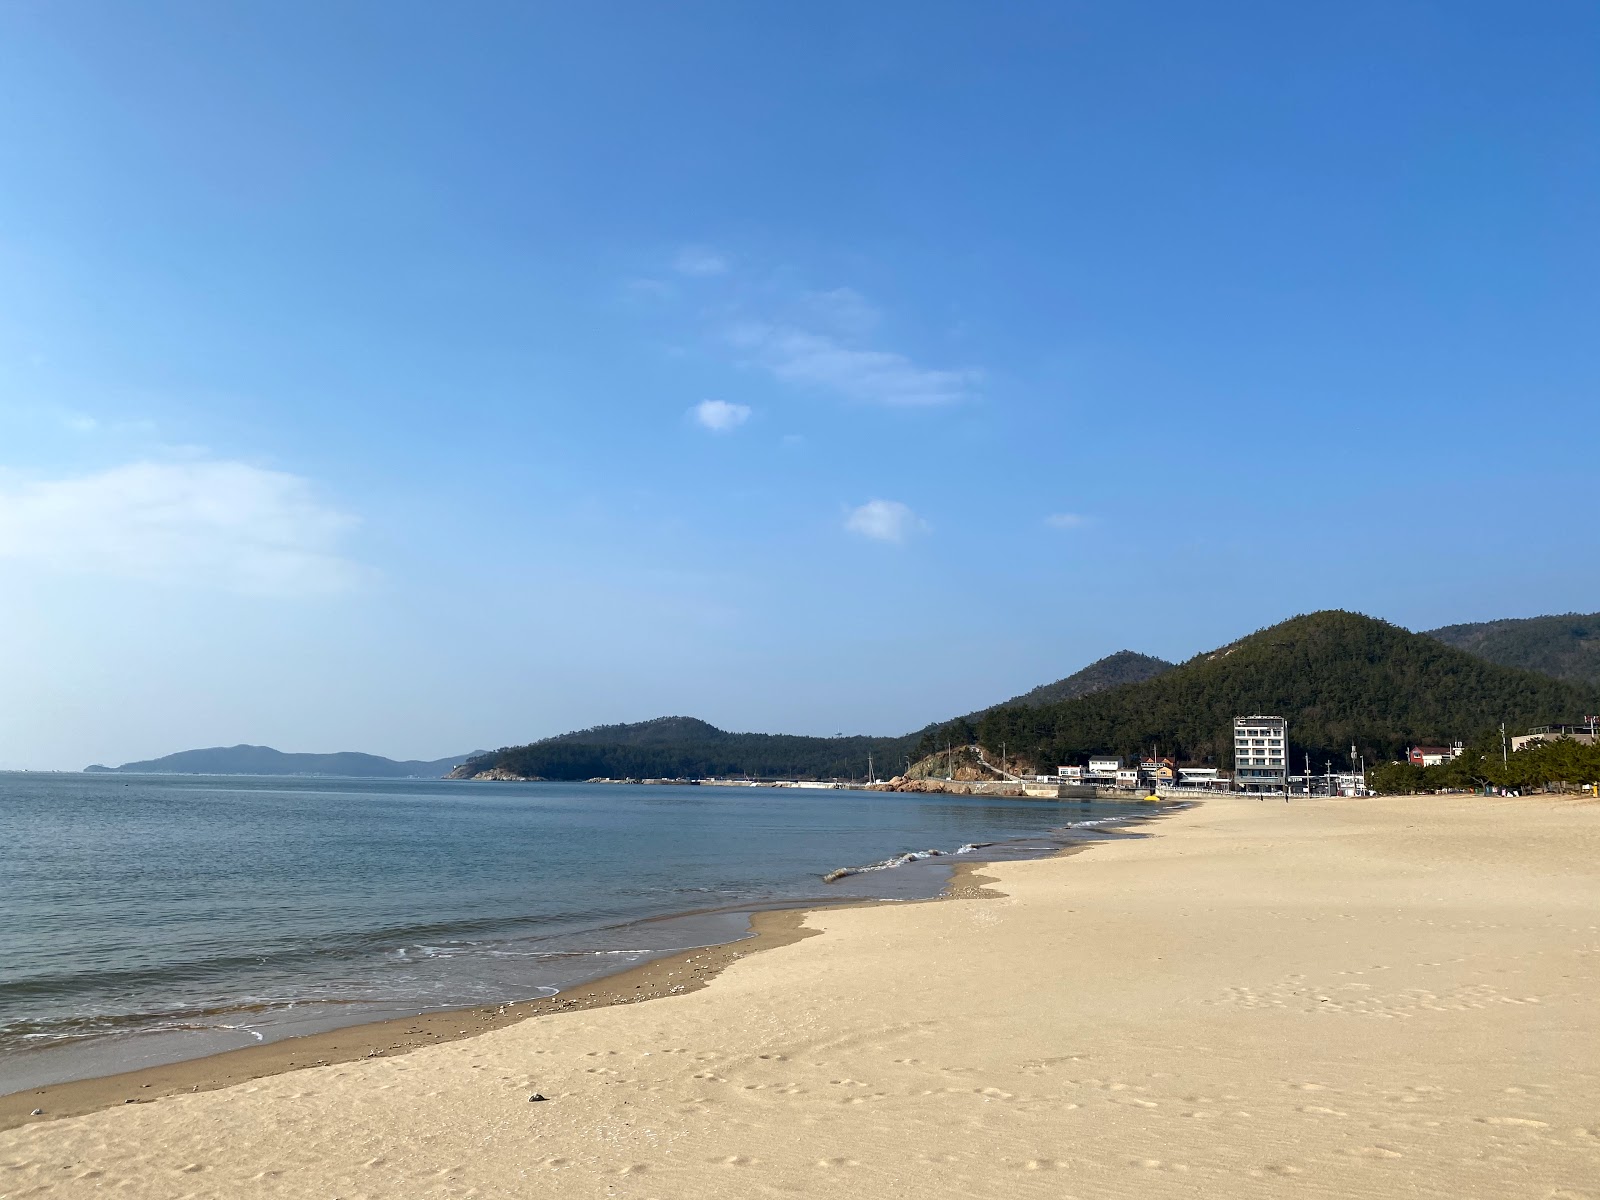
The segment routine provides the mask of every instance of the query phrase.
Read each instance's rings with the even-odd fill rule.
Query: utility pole
[[[1502,720],[1499,727],[1502,743],[1502,750],[1503,768],[1508,765],[1507,741],[1506,736],[1506,726]]]
[[[1309,751],[1305,753],[1305,784],[1308,797],[1312,794],[1312,769]]]

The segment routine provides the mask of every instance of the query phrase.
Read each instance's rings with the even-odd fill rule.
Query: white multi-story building
[[[1234,786],[1243,791],[1283,791],[1288,785],[1287,721],[1279,716],[1254,715],[1235,717],[1234,722]]]

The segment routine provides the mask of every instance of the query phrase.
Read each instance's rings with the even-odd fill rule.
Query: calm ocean
[[[1138,806],[811,790],[315,779],[0,774],[0,1093],[384,1017],[542,995],[672,950],[744,937],[753,908],[852,897],[913,898],[937,894],[957,857],[932,857],[822,883],[831,869],[875,865],[909,852],[997,843],[967,854],[984,859],[1042,853]]]

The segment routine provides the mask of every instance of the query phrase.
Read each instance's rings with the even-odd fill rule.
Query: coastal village
[[[869,766],[868,790],[1069,799],[1117,798],[1132,795],[1190,797],[1233,792],[1266,795],[1358,797],[1372,794],[1366,760],[1353,745],[1344,764],[1325,759],[1320,773],[1308,755],[1301,771],[1296,773],[1288,755],[1288,721],[1282,716],[1260,714],[1234,717],[1232,732],[1234,769],[1182,765],[1173,758],[1154,754],[1133,760],[1110,754],[1091,754],[1083,764],[1058,765],[1053,773],[1017,774],[988,759],[980,746],[953,747],[914,766],[921,769],[880,781]],[[1566,739],[1588,746],[1600,740],[1595,717],[1583,725],[1542,725],[1506,739],[1510,753],[1537,743]],[[593,782],[693,783],[706,786],[844,789],[862,786],[852,782],[710,778],[695,780],[597,780]],[[1415,745],[1407,748],[1404,761],[1418,767],[1435,767],[1451,762],[1464,752],[1464,743],[1456,739],[1448,745]]]

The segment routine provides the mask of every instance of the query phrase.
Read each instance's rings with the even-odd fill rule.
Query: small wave
[[[847,877],[865,873],[891,869],[913,862],[933,857],[946,856],[948,852],[934,849],[903,853],[877,863],[857,867],[839,868],[822,876],[823,882],[830,883]]]

